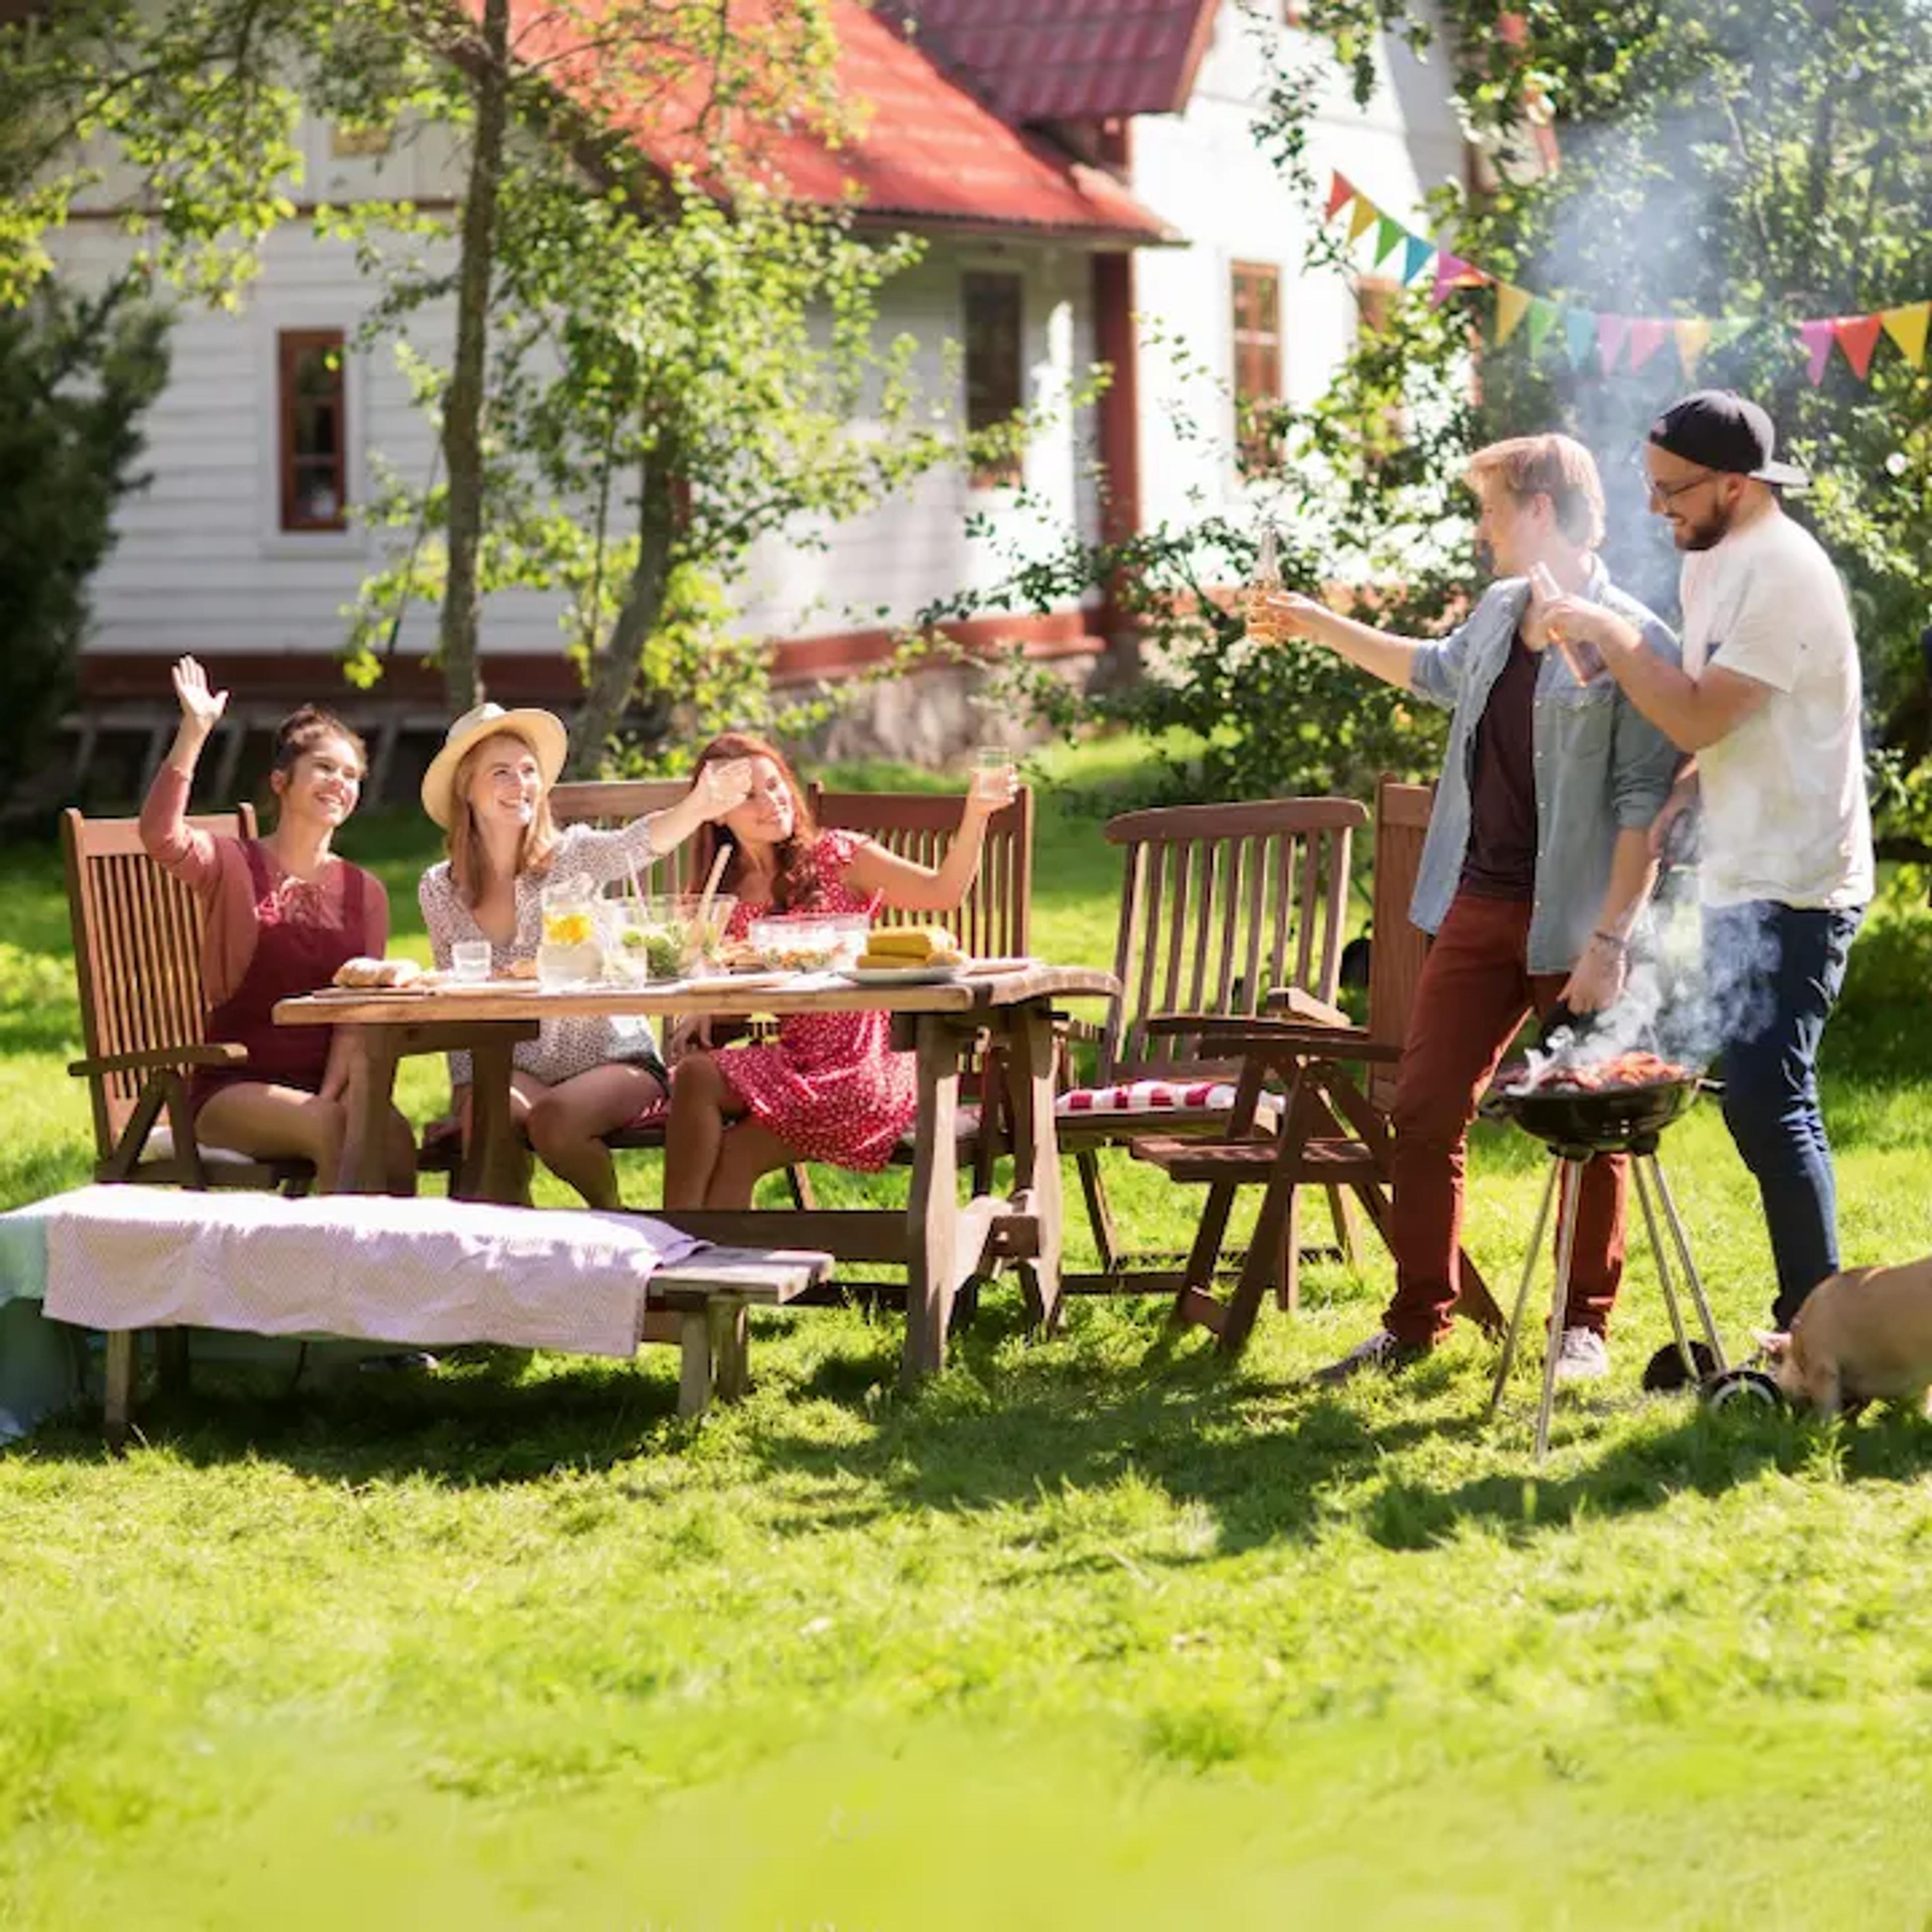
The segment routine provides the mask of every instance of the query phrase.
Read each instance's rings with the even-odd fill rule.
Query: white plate
[[[854,968],[842,970],[838,976],[860,986],[873,988],[950,983],[961,978],[964,969],[958,965],[918,964],[900,968]]]

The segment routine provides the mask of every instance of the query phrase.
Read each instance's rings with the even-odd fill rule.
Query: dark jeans
[[[1863,910],[1802,910],[1765,901],[1704,911],[1705,959],[1722,1051],[1725,1122],[1760,1192],[1778,1280],[1773,1322],[1786,1330],[1810,1292],[1839,1268],[1834,1170],[1816,1094],[1816,1061],[1822,1032],[1844,982],[1848,952]]]

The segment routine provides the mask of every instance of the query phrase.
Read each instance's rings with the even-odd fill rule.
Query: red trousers
[[[1393,1244],[1397,1270],[1397,1290],[1383,1318],[1385,1329],[1405,1344],[1431,1345],[1447,1334],[1459,1288],[1458,1255],[1462,1224],[1467,1130],[1487,1082],[1528,1012],[1546,1013],[1558,999],[1566,976],[1530,974],[1526,965],[1530,904],[1458,894],[1430,948],[1419,983],[1400,1066],[1394,1114]],[[1622,1272],[1626,1164],[1623,1156],[1599,1156],[1583,1167],[1566,1324],[1605,1332]]]

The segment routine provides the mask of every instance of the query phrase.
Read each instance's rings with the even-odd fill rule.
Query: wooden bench
[[[747,1388],[747,1310],[793,1302],[832,1276],[832,1257],[820,1252],[699,1245],[650,1218],[386,1196],[284,1198],[94,1185],[0,1217],[22,1236],[10,1244],[14,1274],[37,1270],[39,1280],[9,1281],[12,1294],[42,1301],[49,1318],[106,1335],[105,1421],[110,1442],[124,1441],[130,1418],[138,1336],[202,1329],[289,1338],[336,1337],[405,1350],[490,1343],[629,1359],[643,1342],[677,1342],[683,1351],[680,1412],[699,1414],[713,1395],[734,1400]]]
[[[750,1250],[719,1246],[702,1250],[683,1263],[659,1269],[650,1283],[650,1300],[664,1315],[646,1314],[644,1340],[668,1339],[655,1332],[658,1319],[674,1318],[682,1351],[678,1413],[687,1418],[702,1414],[714,1396],[724,1402],[740,1400],[748,1390],[748,1311],[752,1306],[781,1306],[796,1300],[830,1277],[832,1258],[815,1251]]]

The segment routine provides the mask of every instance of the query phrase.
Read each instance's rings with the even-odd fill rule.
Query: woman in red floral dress
[[[748,1207],[759,1176],[808,1159],[870,1172],[884,1168],[914,1117],[916,1102],[912,1055],[890,1048],[890,1014],[878,1010],[793,1015],[783,1018],[774,1043],[686,1052],[676,1062],[668,1129],[664,1205],[668,1208]],[[894,856],[857,833],[815,827],[795,775],[778,750],[750,734],[728,734],[712,742],[699,758],[698,771],[719,760],[752,760],[753,786],[746,801],[718,821],[718,836],[731,852],[723,884],[739,898],[731,932],[741,937],[751,919],[774,911],[868,914],[883,903],[902,910],[944,914],[956,910],[978,872],[988,819],[1016,794],[1013,772],[982,772],[964,802],[960,829],[940,867],[930,869]]]

